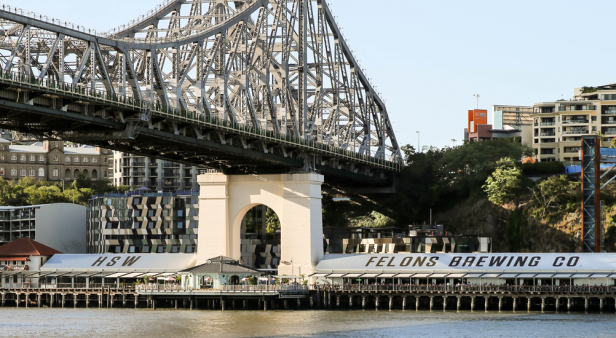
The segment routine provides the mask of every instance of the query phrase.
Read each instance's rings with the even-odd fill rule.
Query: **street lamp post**
[[[477,108],[478,110],[478,105],[480,94],[473,94],[474,98],[475,96],[477,100]]]
[[[452,147],[455,147],[455,144],[456,140],[455,139],[451,139],[452,143]]]
[[[421,152],[420,141],[420,133],[421,132],[417,131],[416,132],[418,136],[418,147],[417,152]]]

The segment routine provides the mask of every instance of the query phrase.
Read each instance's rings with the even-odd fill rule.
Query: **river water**
[[[170,337],[283,337],[291,336],[318,337],[383,337],[420,335],[428,337],[616,337],[616,314],[551,313],[501,312],[478,312],[378,311],[233,311],[174,310],[124,309],[44,309],[4,308],[0,310],[0,336],[15,337]]]

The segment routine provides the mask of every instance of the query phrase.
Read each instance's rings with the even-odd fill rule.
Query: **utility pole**
[[[477,110],[479,107],[479,103],[478,105],[480,94],[473,94],[474,98],[475,96],[477,100]]]

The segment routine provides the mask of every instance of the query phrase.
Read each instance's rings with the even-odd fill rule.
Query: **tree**
[[[531,191],[532,201],[539,207],[538,209],[541,218],[544,218],[552,212],[556,212],[557,213],[564,210],[568,206],[569,202],[580,201],[577,197],[579,193],[579,182],[570,182],[565,175],[558,176],[560,177],[554,176],[550,177],[538,183]],[[578,207],[577,203],[574,203],[575,208]]]
[[[368,227],[386,227],[395,226],[395,221],[389,217],[386,216],[376,211],[372,211],[368,216],[363,219],[365,220],[358,225]]]
[[[34,185],[27,187],[24,191],[28,196],[26,200],[27,204],[32,205],[42,204],[59,203],[67,201],[65,197],[57,186],[39,186]]]
[[[521,169],[517,167],[512,159],[507,157],[502,159],[497,162],[497,167],[493,173],[487,178],[486,183],[482,186],[483,190],[487,193],[489,201],[497,205],[502,205],[509,202],[516,201],[519,201],[519,197],[523,190],[524,185],[524,181]],[[516,202],[516,208],[519,203]]]
[[[281,226],[280,221],[276,213],[271,208],[267,207],[266,216],[266,232],[268,236],[272,237],[275,235],[275,231],[280,229]]]

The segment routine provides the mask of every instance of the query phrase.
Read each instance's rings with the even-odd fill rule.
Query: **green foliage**
[[[611,138],[613,139],[611,140],[609,148],[616,148],[616,136],[615,138]]]
[[[6,181],[0,177],[0,205],[24,206],[27,205],[57,203],[73,203],[86,205],[88,200],[95,194],[116,191],[119,189],[112,185],[110,181],[104,180],[93,181],[89,178],[82,174],[69,185],[64,186],[64,191],[62,191],[62,183],[57,183],[53,184],[47,181],[38,180],[29,177],[21,179],[18,181]],[[129,187],[120,187],[121,190]]]
[[[574,211],[579,205],[576,201],[579,201],[580,189],[580,182],[570,182],[564,174],[560,176],[553,176],[543,180],[537,184],[531,190],[531,199],[536,209],[536,217],[545,218],[551,215],[558,216],[567,211]]]
[[[606,252],[616,252],[616,226],[608,226],[606,230],[604,236],[604,248]]]
[[[487,178],[486,182],[482,187],[487,194],[489,201],[497,205],[502,205],[506,203],[518,200],[520,195],[523,191],[524,185],[524,178],[520,169],[515,166],[515,162],[510,158],[503,158],[497,162],[497,167],[493,173]]]
[[[537,175],[560,174],[565,174],[565,167],[563,163],[558,161],[553,161],[551,162],[546,162],[524,163],[521,165],[522,171],[525,175]]]
[[[275,234],[275,231],[280,229],[280,221],[276,213],[271,208],[267,207],[266,216],[266,231],[267,235],[271,237]]]
[[[391,218],[380,213],[376,211],[372,211],[369,215],[362,217],[360,220],[359,226],[368,227],[388,227],[396,225],[395,221]]]
[[[522,209],[516,209],[512,212],[511,212],[505,225],[504,238],[505,243],[508,245],[508,251],[513,252],[520,252],[524,250],[523,245],[524,239],[527,235],[527,219]]]

